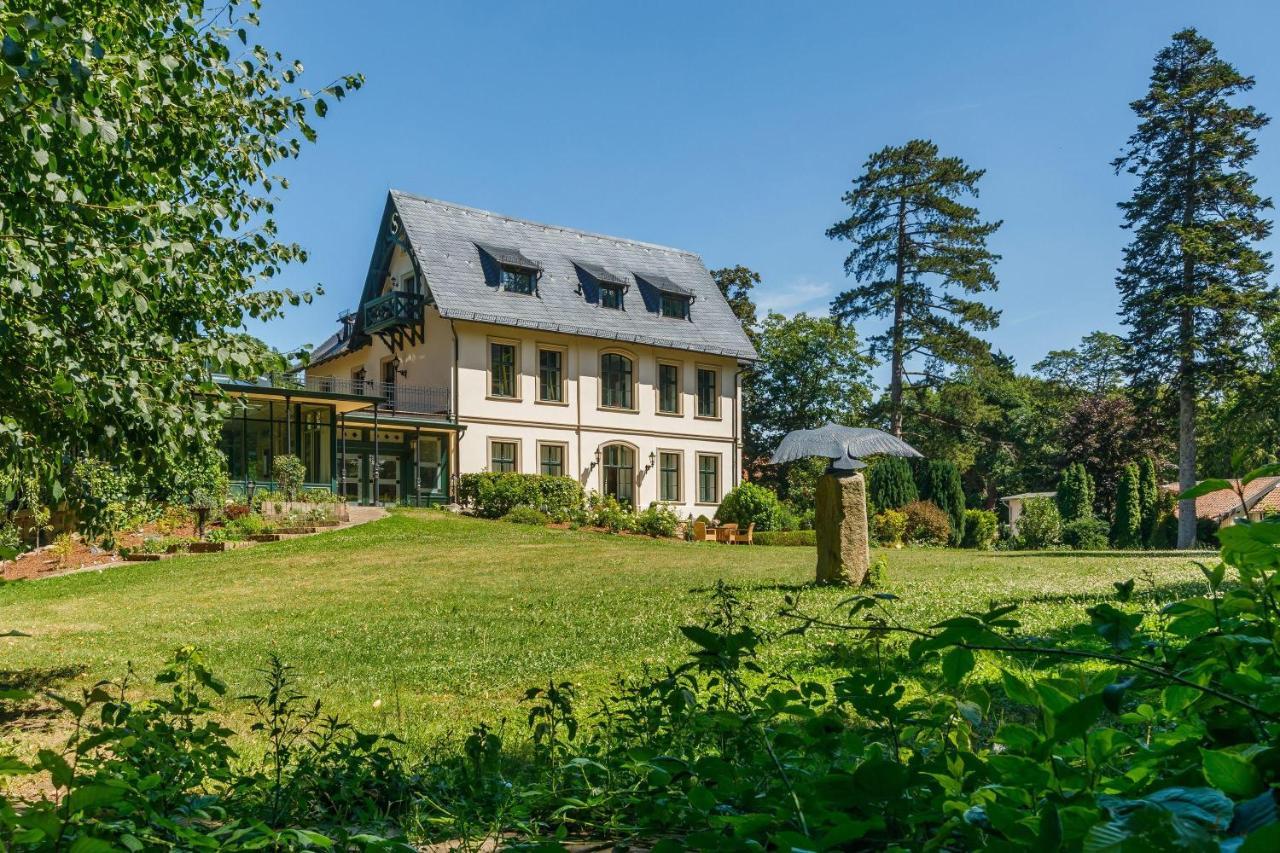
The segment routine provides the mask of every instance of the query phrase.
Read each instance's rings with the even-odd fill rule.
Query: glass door
[[[377,504],[386,504],[397,505],[400,500],[400,485],[399,480],[400,456],[380,455],[378,459],[378,477],[376,485],[378,491]]]
[[[340,477],[340,493],[347,501],[359,504],[366,502],[367,490],[364,486],[366,479],[364,475],[365,454],[347,453],[339,455]]]

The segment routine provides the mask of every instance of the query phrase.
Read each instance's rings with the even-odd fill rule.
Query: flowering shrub
[[[670,538],[675,536],[680,522],[679,516],[668,507],[659,504],[655,504],[637,514],[634,526],[636,531],[653,537]]]

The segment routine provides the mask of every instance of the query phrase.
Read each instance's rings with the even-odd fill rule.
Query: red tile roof
[[[1240,499],[1235,490],[1238,486],[1239,481],[1232,479],[1232,489],[1224,489],[1204,495],[1196,499],[1196,517],[1218,520],[1240,511]],[[1280,477],[1262,477],[1252,481],[1245,486],[1244,495],[1246,503],[1251,510],[1269,507],[1280,509],[1280,489],[1276,488],[1280,481]],[[1178,483],[1167,483],[1160,488],[1176,493],[1180,491]]]

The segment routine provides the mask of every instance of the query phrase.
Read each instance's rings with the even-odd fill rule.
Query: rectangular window
[[[566,444],[539,444],[539,470],[541,474],[549,476],[563,476],[565,472],[565,462]]]
[[[680,490],[682,453],[674,452],[664,452],[660,453],[659,467],[660,471],[659,484],[659,500],[669,502],[677,502],[681,500]]]
[[[490,470],[498,473],[516,472],[518,468],[518,442],[493,440],[490,444]]]
[[[719,417],[718,402],[718,370],[705,368],[697,368],[697,414],[702,417]]]
[[[600,290],[600,303],[602,307],[613,309],[623,309],[623,292],[622,288],[615,285],[601,285]]]
[[[633,410],[633,368],[631,359],[617,353],[607,353],[601,356],[600,380],[601,384],[601,407]]]
[[[698,455],[698,500],[702,503],[719,503],[719,457],[714,455]]]
[[[563,351],[556,349],[538,349],[539,367],[539,380],[538,399],[543,402],[551,402],[560,403],[564,401]]]
[[[502,267],[500,274],[500,283],[504,290],[515,293],[528,294],[534,293],[535,287],[535,280],[533,271],[516,268]]]
[[[677,364],[658,363],[658,412],[668,414],[679,414],[681,409],[680,402],[680,368]]]
[[[490,342],[490,395],[494,397],[517,398],[516,375],[516,346],[508,343]]]
[[[402,293],[418,294],[417,279],[414,274],[408,274],[401,277],[399,289]]]
[[[685,319],[689,318],[689,300],[686,296],[662,293],[660,297],[660,311],[662,316],[672,318]]]

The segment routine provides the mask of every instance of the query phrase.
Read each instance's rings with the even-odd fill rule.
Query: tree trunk
[[[898,217],[898,235],[895,268],[894,315],[892,330],[892,339],[890,392],[891,414],[890,433],[901,439],[903,418],[902,407],[904,368],[904,331],[903,326],[905,313],[904,294],[905,277],[906,225],[906,199],[905,194],[899,198]]]
[[[1194,258],[1189,253],[1183,236],[1181,248],[1183,265],[1181,282],[1183,302],[1180,310],[1179,327],[1179,365],[1177,378],[1179,397],[1179,485],[1182,492],[1196,485],[1196,444],[1195,427],[1196,389],[1195,385],[1194,310],[1192,306],[1195,284]],[[1186,184],[1183,190],[1182,226],[1185,234],[1194,224],[1195,205],[1196,151],[1194,125],[1188,135],[1188,160]],[[1177,544],[1178,549],[1189,549],[1195,546],[1197,520],[1195,500],[1179,501],[1179,518]]]

